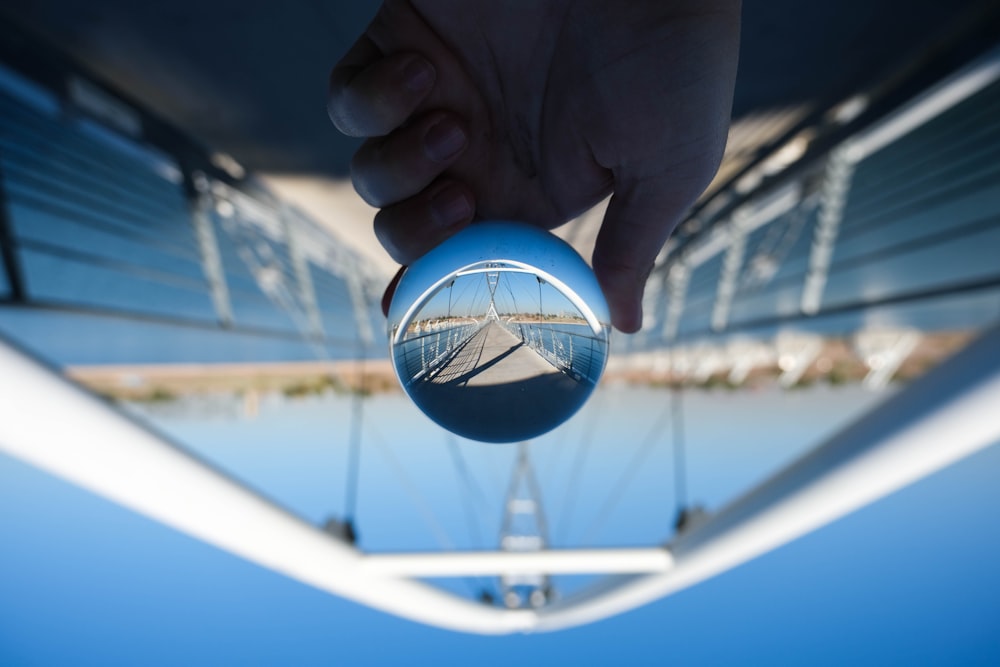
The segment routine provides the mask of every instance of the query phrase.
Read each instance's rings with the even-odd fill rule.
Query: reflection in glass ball
[[[411,399],[437,424],[463,437],[488,442],[524,441],[553,429],[574,414],[586,401],[603,373],[609,349],[610,319],[608,308],[592,271],[569,245],[542,229],[521,223],[489,222],[474,224],[431,251],[408,268],[399,281],[389,311],[390,352],[398,378]]]

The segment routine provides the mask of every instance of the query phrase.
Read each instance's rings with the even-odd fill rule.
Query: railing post
[[[2,257],[5,273],[10,290],[10,297],[12,301],[22,303],[27,301],[27,288],[24,278],[11,222],[5,186],[4,173],[0,163],[0,257]]]
[[[808,269],[802,295],[800,308],[803,313],[811,315],[819,311],[828,277],[833,254],[840,227],[856,164],[852,157],[849,143],[832,151],[828,160],[820,194],[820,210],[815,228]]]
[[[368,303],[365,297],[365,291],[359,267],[355,266],[347,281],[353,308],[359,342],[364,349],[374,344],[375,338],[369,316]]]
[[[662,339],[669,341],[676,340],[685,305],[687,290],[691,271],[683,259],[671,265],[667,279],[667,284],[669,296],[669,301],[663,327]]]
[[[202,269],[209,286],[210,294],[218,320],[224,326],[233,326],[234,320],[230,297],[217,240],[210,216],[213,205],[207,177],[200,173],[191,173],[186,167],[183,171],[185,190],[191,207],[191,216],[202,264]]]
[[[711,318],[711,326],[714,331],[721,331],[725,329],[728,323],[730,310],[737,286],[737,282],[743,268],[746,248],[747,232],[743,223],[746,214],[738,210],[733,216],[730,225],[731,242],[724,258],[717,286],[716,297]]]
[[[279,212],[281,221],[285,232],[288,251],[295,277],[298,297],[300,303],[305,312],[309,335],[320,340],[325,334],[319,311],[317,299],[308,260],[303,250],[299,236],[300,232],[298,227],[291,218],[291,211],[286,207],[282,207]]]

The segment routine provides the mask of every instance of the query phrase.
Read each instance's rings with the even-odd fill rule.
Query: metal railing
[[[538,324],[508,321],[502,324],[506,329],[559,370],[566,373],[578,381],[586,380],[595,384],[599,379],[604,367],[607,355],[607,343],[589,333],[585,334],[568,331],[569,325],[562,329],[552,324]],[[584,327],[589,332],[589,327]]]
[[[451,326],[412,336],[405,339],[395,347],[394,352],[397,368],[402,367],[405,371],[406,381],[408,385],[419,380],[427,378],[437,369],[443,366],[477,333],[485,326],[486,321],[482,322],[472,322]]]
[[[230,184],[205,155],[191,155],[179,133],[168,146],[153,145],[146,136],[123,134],[90,118],[69,99],[6,64],[0,56],[0,307],[29,312],[53,311],[86,321],[112,339],[119,335],[136,341],[135,326],[177,327],[199,331],[197,349],[207,349],[223,337],[239,337],[246,342],[234,347],[258,358],[284,354],[342,357],[355,354],[359,340],[370,346],[377,278],[364,270],[364,263],[306,217],[249,181]],[[111,359],[134,358],[137,348],[109,343],[107,349],[124,351]],[[86,74],[69,69],[63,73],[72,80],[85,80]],[[129,111],[148,120],[143,109],[129,105]],[[113,91],[105,91],[108,100],[119,101]]]
[[[655,270],[646,302],[648,322],[639,338],[629,341],[633,349],[661,349],[740,334],[768,339],[787,326],[825,335],[843,336],[863,327],[876,311],[896,324],[920,328],[985,327],[995,318],[989,304],[1000,283],[994,258],[982,249],[994,247],[1000,235],[1000,199],[996,195],[1000,149],[1000,51],[995,49],[943,79],[903,105],[874,119],[832,144],[814,141],[823,156],[768,175],[767,187],[729,194],[741,204],[700,220],[705,232],[674,247]]]

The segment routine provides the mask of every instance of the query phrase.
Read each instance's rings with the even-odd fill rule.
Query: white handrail
[[[159,436],[0,338],[0,450],[102,496],[147,517],[262,566],[322,590],[405,618],[464,632],[495,634],[527,629],[533,621],[530,612],[507,611],[471,601],[419,582],[368,575],[361,567],[361,553],[265,499]]]
[[[674,559],[672,568],[663,574],[612,579],[589,591],[540,610],[536,630],[558,630],[606,618],[666,596],[735,567],[825,525],[995,443],[1000,442],[1000,327],[996,327],[951,359],[907,387],[880,406],[821,445],[668,545]]]
[[[366,571],[388,576],[429,577],[490,576],[544,573],[548,575],[575,574],[611,574],[664,572],[670,569],[673,561],[670,552],[662,547],[595,549],[563,549],[519,552],[507,551],[474,551],[411,553],[378,553],[364,556],[362,565]]]
[[[658,551],[653,564],[646,549],[622,558],[620,571],[662,568],[661,574],[611,578],[595,589],[537,610],[504,610],[472,602],[429,586],[389,575],[444,573],[430,555],[415,559],[366,556],[248,490],[127,417],[0,338],[0,450],[192,536],[299,581],[383,611],[447,629],[484,634],[556,630],[592,622],[640,606],[714,576],[799,537],[1000,440],[1000,353],[999,327],[795,463],[740,498]],[[539,565],[562,572],[584,565],[608,572],[617,568],[596,555],[570,551],[542,553],[537,564],[515,553],[508,563],[515,571]],[[438,557],[467,572],[508,568],[503,553],[461,560],[461,555],[443,554]]]

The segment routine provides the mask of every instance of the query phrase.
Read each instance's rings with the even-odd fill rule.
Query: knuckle
[[[372,177],[369,172],[364,169],[358,169],[352,162],[351,175],[352,185],[359,196],[369,205],[375,207],[380,208],[389,204],[385,195],[380,189],[377,184],[377,179]]]
[[[327,113],[334,126],[342,133],[348,136],[355,137],[365,136],[364,129],[358,119],[363,116],[357,112],[352,93],[343,75],[335,70],[330,76],[327,100]]]
[[[411,241],[406,235],[401,233],[397,225],[393,224],[393,215],[391,211],[383,210],[375,215],[374,228],[377,239],[393,260],[404,265],[413,261],[421,253],[416,253]]]
[[[376,208],[380,208],[388,205],[391,203],[385,195],[385,194],[379,191],[378,187],[373,184],[373,180],[360,175],[352,171],[352,183],[355,190],[365,203]]]

